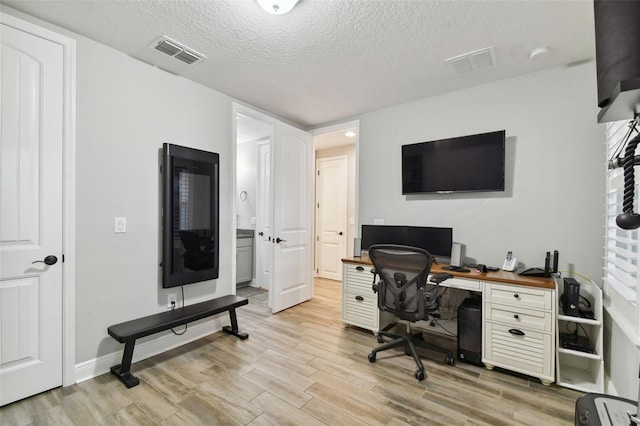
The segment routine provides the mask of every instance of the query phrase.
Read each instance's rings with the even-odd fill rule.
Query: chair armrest
[[[430,277],[429,281],[436,284],[439,284],[444,281],[448,279],[453,278],[453,275],[449,273],[437,273],[439,274],[435,274]]]

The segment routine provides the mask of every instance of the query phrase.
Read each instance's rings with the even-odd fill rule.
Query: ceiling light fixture
[[[285,14],[291,10],[298,2],[300,0],[257,0],[258,4],[266,11],[272,14],[280,15]]]

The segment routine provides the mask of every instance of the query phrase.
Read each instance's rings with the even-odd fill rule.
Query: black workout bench
[[[108,328],[108,334],[125,346],[121,364],[111,367],[111,372],[115,375],[129,388],[139,385],[139,379],[130,373],[133,352],[136,339],[147,336],[227,311],[230,313],[231,326],[224,326],[222,330],[243,340],[248,338],[248,334],[238,330],[236,308],[248,304],[248,299],[234,295],[227,295],[215,299],[167,311],[114,325]]]

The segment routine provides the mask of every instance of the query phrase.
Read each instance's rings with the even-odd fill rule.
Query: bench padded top
[[[227,295],[218,298],[194,304],[132,320],[108,327],[108,334],[121,343],[125,343],[130,341],[134,341],[138,338],[146,336],[191,322],[227,311],[231,309],[248,304],[248,299],[234,295]]]

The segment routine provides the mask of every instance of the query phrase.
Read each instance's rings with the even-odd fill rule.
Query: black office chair
[[[442,293],[439,283],[454,276],[448,273],[441,273],[433,275],[430,279],[433,285],[426,284],[432,263],[432,256],[425,250],[414,247],[395,245],[374,245],[369,248],[369,256],[374,266],[374,278],[373,291],[378,293],[378,308],[382,311],[387,311],[393,314],[399,319],[408,321],[405,334],[399,335],[390,333],[383,329],[378,332],[378,341],[383,344],[383,336],[395,339],[372,350],[368,357],[370,362],[376,362],[376,353],[392,348],[404,346],[406,354],[413,357],[418,368],[415,373],[415,378],[422,381],[425,377],[424,366],[416,351],[416,345],[444,353],[448,364],[454,365],[453,352],[423,340],[421,332],[412,333],[410,323],[420,320],[426,320],[440,308],[440,298]]]

